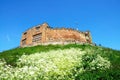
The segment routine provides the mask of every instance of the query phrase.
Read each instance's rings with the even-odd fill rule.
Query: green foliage
[[[51,50],[64,49],[68,49],[72,47],[76,47],[77,49],[77,47],[81,48],[84,46],[80,45],[68,44],[70,45],[49,45],[43,46],[45,45],[40,45],[32,47],[18,48],[13,49],[6,51],[0,53],[0,59],[4,58],[8,65],[9,64],[15,66],[16,66],[16,62],[20,56],[22,56],[24,54],[28,55],[33,54],[37,52],[40,52],[38,53],[43,52],[47,52]]]
[[[43,46],[41,45],[32,47],[18,48],[2,52],[1,54],[0,52],[0,80],[44,80],[119,80],[120,78],[120,51],[114,50],[107,48],[95,46],[92,46],[88,44],[78,45],[80,44],[69,44],[67,45],[51,45]]]
[[[27,80],[27,79],[31,80],[32,79],[51,80],[72,80],[74,79],[81,74],[82,74],[86,71],[102,70],[109,69],[110,67],[110,62],[107,60],[101,57],[100,55],[94,56],[93,60],[92,58],[91,55],[95,55],[93,54],[90,55],[84,51],[81,51],[81,49],[75,48],[69,48],[71,49],[67,49],[61,50],[62,49],[56,50],[52,50],[48,52],[34,53],[36,54],[26,55],[22,55],[16,62],[17,66],[13,68],[12,66],[9,66],[4,63],[5,64],[1,64],[1,72],[5,72],[3,73],[1,73],[1,79],[15,79],[17,78],[19,80],[22,78],[23,80]],[[90,69],[88,69],[84,67],[87,63],[89,68]],[[6,76],[6,77],[4,76],[5,74]],[[6,66],[5,68],[3,67]],[[2,61],[1,63],[3,63]]]

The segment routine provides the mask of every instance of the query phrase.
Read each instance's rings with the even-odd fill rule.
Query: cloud
[[[10,41],[10,39],[9,35],[6,35],[7,41]]]

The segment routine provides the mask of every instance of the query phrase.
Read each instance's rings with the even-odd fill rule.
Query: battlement
[[[45,23],[41,25],[38,25],[29,29],[22,34],[22,36],[20,44],[21,47],[29,46],[40,45],[56,44],[61,44],[76,43],[90,43],[90,44],[92,43],[91,36],[89,31],[83,32],[77,30],[66,28],[50,28],[48,24],[46,23]]]

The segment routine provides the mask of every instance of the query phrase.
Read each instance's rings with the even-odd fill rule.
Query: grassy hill
[[[18,48],[13,49],[6,51],[0,53],[0,80],[44,80],[120,80],[120,51],[115,50],[98,46],[94,46],[86,44],[81,45],[77,44],[69,44],[67,45],[49,45],[45,46],[41,45],[32,47]]]

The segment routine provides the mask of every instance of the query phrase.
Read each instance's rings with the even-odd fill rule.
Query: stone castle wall
[[[88,32],[81,32],[76,30],[63,28],[59,29],[52,29],[48,26],[49,25],[45,23],[41,25],[39,25],[28,30],[22,34],[22,37],[20,45],[21,47],[30,46],[42,44],[46,45],[49,44],[60,44],[75,43],[92,43],[90,32],[86,31]]]

